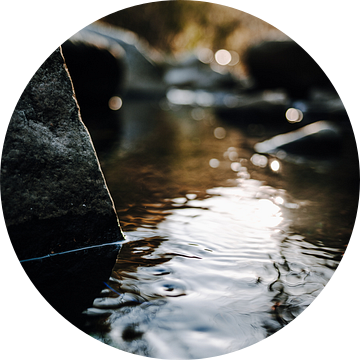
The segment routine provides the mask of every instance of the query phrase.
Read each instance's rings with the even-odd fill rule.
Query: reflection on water
[[[247,138],[240,129],[221,123],[209,108],[148,104],[134,104],[124,101],[121,111],[122,127],[117,148],[101,157],[103,171],[116,205],[121,224],[127,239],[120,253],[111,277],[92,307],[84,313],[83,330],[107,344],[132,353],[159,358],[202,358],[225,354],[253,344],[272,334],[290,322],[306,308],[322,290],[334,272],[344,252],[350,236],[356,212],[358,184],[357,169],[352,169],[346,159],[334,163],[327,173],[318,172],[306,166],[284,163],[278,158],[253,153],[252,146],[258,139]]]

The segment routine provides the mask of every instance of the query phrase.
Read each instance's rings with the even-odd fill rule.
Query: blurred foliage
[[[125,9],[102,18],[100,21],[132,31],[148,41],[151,46],[165,54],[175,54],[193,50],[198,47],[206,47],[215,51],[222,48],[242,52],[250,43],[258,41],[265,37],[277,37],[283,35],[280,31],[263,21],[248,14],[232,8],[205,2],[178,0],[176,1],[164,1],[148,3]]]

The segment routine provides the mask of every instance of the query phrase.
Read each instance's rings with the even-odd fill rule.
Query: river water
[[[203,358],[226,354],[251,345],[269,336],[283,327],[304,311],[322,290],[335,271],[346,249],[356,215],[358,195],[358,167],[355,143],[352,136],[336,157],[324,161],[293,163],[276,159],[275,166],[270,166],[271,157],[266,158],[254,153],[253,145],[262,138],[247,133],[240,127],[222,120],[211,107],[180,106],[165,102],[130,101],[125,101],[117,116],[121,119],[121,131],[102,131],[102,142],[112,138],[111,146],[99,153],[102,168],[115,205],[126,240],[121,250],[109,280],[91,308],[84,312],[82,330],[106,344],[131,353],[158,358]]]

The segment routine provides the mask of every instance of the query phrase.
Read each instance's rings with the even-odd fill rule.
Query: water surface
[[[127,240],[119,255],[110,279],[93,305],[84,314],[83,330],[102,342],[131,353],[159,358],[202,358],[222,355],[252,345],[279,330],[303,312],[327,284],[343,255],[350,237],[356,213],[358,190],[358,173],[355,143],[351,137],[336,158],[316,162],[292,163],[277,159],[279,168],[269,168],[271,157],[254,162],[253,144],[263,138],[248,135],[243,129],[222,121],[210,107],[175,106],[166,102],[154,103],[125,101],[119,114],[122,130],[110,150],[99,152],[102,167]]]

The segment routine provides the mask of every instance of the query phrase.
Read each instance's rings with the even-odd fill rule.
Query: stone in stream
[[[328,91],[336,92],[326,75],[319,66],[305,50],[293,41],[264,41],[249,48],[244,56],[244,60],[251,77],[255,82],[256,89],[283,89],[287,91],[290,97],[297,99],[303,99],[308,97],[312,89],[316,88],[330,90]]]
[[[66,318],[70,319],[90,305],[103,286],[103,281],[107,281],[117,257],[123,237],[113,203],[108,190],[89,134],[82,121],[70,79],[60,47],[45,61],[27,85],[14,111],[7,132],[3,149],[1,167],[1,196],[4,216],[8,232],[16,253],[30,279],[47,301]]]
[[[69,64],[70,74],[73,70],[79,73],[74,74],[75,93],[78,86],[80,91],[84,91],[84,95],[89,99],[90,91],[99,94],[98,88],[101,86],[103,92],[103,84],[108,84],[106,91],[113,88],[114,95],[126,96],[127,98],[146,99],[160,99],[164,97],[166,93],[166,86],[162,80],[162,68],[159,54],[135,34],[129,31],[109,26],[99,22],[95,22],[82,29],[67,40],[63,45],[65,59],[69,59]],[[89,84],[88,69],[90,67],[94,68],[94,73],[90,75],[96,81]],[[105,68],[101,70],[95,67],[102,63]],[[88,56],[97,58],[96,65]],[[116,79],[115,87],[111,82]],[[79,67],[79,61],[83,62]],[[85,67],[84,62],[88,63]],[[117,66],[114,61],[115,58]]]
[[[95,107],[109,109],[108,103],[110,98],[115,95],[121,95],[123,87],[122,85],[125,74],[125,67],[123,57],[124,50],[119,46],[119,48],[115,48],[104,39],[100,37],[101,43],[98,35],[92,43],[90,38],[87,42],[84,38],[73,40],[72,38],[68,40],[61,45],[62,51],[68,67],[82,115],[89,108],[94,109]]]

